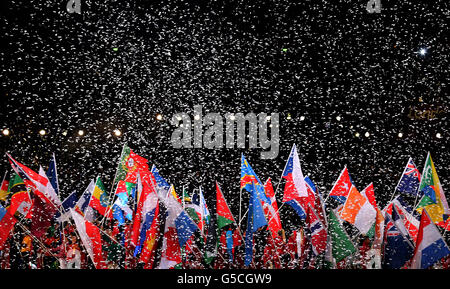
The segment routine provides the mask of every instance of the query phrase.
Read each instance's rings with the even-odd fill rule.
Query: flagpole
[[[421,179],[419,183],[418,189],[417,190],[415,199],[414,203],[413,210],[416,210],[417,201],[420,190],[421,185],[423,180],[425,170],[427,165],[426,166],[427,162],[427,161],[430,155],[429,151],[428,153],[425,161],[425,164],[422,171]]]

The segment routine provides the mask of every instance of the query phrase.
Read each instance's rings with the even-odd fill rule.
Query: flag
[[[2,206],[0,204],[0,248],[2,248],[7,239],[11,232],[17,220]]]
[[[376,211],[366,198],[362,195],[358,191],[355,186],[351,186],[351,188],[340,214],[340,218],[354,225],[361,233],[365,235],[371,228],[376,218]]]
[[[424,207],[429,215],[435,224],[444,221],[444,214],[449,215],[450,213],[447,201],[445,196],[434,165],[430,153],[428,153],[423,171],[420,182],[419,189],[420,192],[425,193],[418,205],[417,211],[421,213]]]
[[[55,215],[57,211],[56,207],[50,203],[48,203],[39,197],[34,199],[33,205],[31,208],[31,220],[30,231],[35,237],[40,238],[45,234],[47,230],[52,224],[52,220]]]
[[[105,266],[102,254],[102,241],[100,232],[99,228],[90,222],[85,219],[73,209],[70,209],[70,211],[81,240],[84,246],[96,269],[105,269]]]
[[[6,172],[1,183],[0,190],[0,200],[5,202],[9,194],[9,190],[8,189],[9,185],[9,181],[6,177]]]
[[[92,193],[92,196],[89,203],[89,206],[94,209],[100,214],[105,217],[109,219],[111,219],[112,216],[111,211],[109,204],[109,198],[104,186],[99,176],[97,178],[94,189]]]
[[[135,256],[140,253],[144,242],[146,240],[147,232],[150,228],[152,224],[155,217],[157,208],[159,204],[155,186],[155,181],[152,174],[147,171],[142,174],[142,192],[138,201],[137,208],[134,216],[133,223],[133,227],[131,235],[131,243],[136,246],[135,251]]]
[[[169,190],[168,193],[169,194],[170,194],[177,200],[180,205],[182,204],[182,200],[181,199],[177,194],[175,190],[174,185],[171,185]]]
[[[399,217],[397,211],[395,207],[393,207],[392,216],[386,215],[385,222],[384,245],[383,264],[383,268],[390,269],[399,269],[403,267],[407,261],[409,261],[413,255],[414,251],[414,246],[408,237],[408,236],[403,233],[404,229],[397,226],[402,224],[397,221]]]
[[[59,195],[59,189],[58,176],[57,171],[55,154],[53,152],[52,157],[46,175],[54,190],[56,195]]]
[[[278,237],[278,232],[283,229],[282,228],[282,227],[278,211],[278,207],[274,191],[271,180],[272,179],[268,178],[264,186],[267,197],[271,199],[271,204],[266,204],[268,203],[263,202],[264,211],[266,218],[268,221],[268,229],[270,230],[273,237],[274,238]]]
[[[402,175],[399,182],[397,186],[397,191],[398,191],[405,194],[412,195],[416,195],[418,191],[420,180],[420,173],[418,169],[416,167],[411,157],[410,157]]]
[[[308,176],[304,178],[307,185],[307,189],[309,197],[304,199],[308,200],[307,201],[307,202],[304,206],[304,207],[311,206],[313,207],[315,211],[322,223],[323,224],[327,227],[326,213],[325,208],[325,204],[322,198],[322,196],[319,192],[317,187],[314,184]]]
[[[133,184],[134,183],[125,182],[124,180],[120,180],[117,184],[115,195],[116,199],[112,206],[113,216],[118,222],[119,225],[123,225],[125,222],[125,218],[132,221],[133,212],[129,205],[130,200],[132,197]]]
[[[205,227],[206,229],[210,222],[210,215],[201,187],[200,187],[198,191],[199,192],[194,192],[192,199],[192,202],[196,211],[196,212],[199,217],[199,228],[203,235],[204,234]]]
[[[316,256],[319,255],[325,251],[327,243],[327,232],[324,224],[323,224],[312,206],[308,206],[308,212],[307,216],[306,221],[310,235],[310,239],[313,251]]]
[[[297,152],[296,145],[294,144],[282,175],[282,177],[286,179],[286,183],[284,191],[283,202],[288,202],[292,200],[296,200],[300,197],[307,197],[308,195],[306,185],[303,174],[301,168],[299,157]]]
[[[349,193],[352,186],[352,181],[350,175],[346,166],[345,166],[337,180],[334,185],[329,195],[330,196],[342,203],[344,203]]]
[[[436,226],[434,224],[426,209],[422,211],[417,242],[410,268],[415,269],[426,269],[450,254],[450,250],[447,245]]]
[[[14,171],[21,177],[24,182],[26,186],[31,188],[33,193],[37,195],[47,203],[51,204],[54,206],[60,206],[61,202],[59,198],[56,194],[43,169],[40,166],[39,174],[12,158],[8,153],[7,155],[9,158],[10,163]]]
[[[235,222],[235,220],[227,204],[219,185],[216,180],[216,205],[217,223],[217,227],[219,231],[224,227],[230,224],[236,223]]]
[[[33,202],[27,189],[23,181],[18,174],[14,173],[10,180],[10,184],[9,189],[11,196],[10,205],[8,210],[11,215],[15,215],[17,211],[18,212],[23,215],[27,218],[31,218],[31,209]]]
[[[373,207],[374,208],[377,210],[378,210],[378,207],[376,203],[376,199],[375,196],[373,183],[370,183],[361,193],[362,195],[366,197],[366,198]]]
[[[414,242],[416,242],[419,226],[419,221],[411,214],[406,210],[401,201],[397,198],[395,198],[387,207],[385,211],[385,214],[392,216],[393,207],[395,206],[397,213],[400,217],[401,220],[403,221],[404,225],[408,232],[408,235],[412,238]]]
[[[154,165],[153,165],[151,169],[151,171],[156,181],[157,186],[161,188],[165,191],[167,191],[170,187],[169,183],[160,175],[158,168]]]
[[[260,228],[268,224],[265,218],[263,209],[260,198],[259,199],[257,189],[255,184],[253,181],[253,189],[250,193],[249,205],[247,221],[247,229],[245,237],[245,253],[244,262],[245,266],[249,266],[253,259],[253,234]]]
[[[146,232],[145,240],[143,244],[141,253],[139,259],[139,261],[145,264],[144,269],[152,269],[154,265],[156,248],[157,246],[157,239],[159,238],[160,230],[160,222],[159,205],[157,205],[155,209],[154,216],[152,220],[150,228]]]
[[[351,240],[342,226],[333,210],[330,210],[328,221],[328,234],[330,238],[331,253],[334,260],[337,263],[341,261],[352,254],[356,253],[356,249]]]
[[[254,191],[258,194],[258,198],[262,201],[270,204],[270,199],[266,195],[264,191],[264,186],[254,171],[245,158],[243,154],[241,156],[241,175],[240,188],[245,190],[250,193]]]
[[[94,220],[94,212],[92,208],[89,205],[95,186],[95,182],[93,178],[77,202],[74,208],[75,211],[81,215],[85,217],[85,219],[91,222]]]
[[[76,205],[78,201],[78,196],[76,191],[74,191],[63,201],[61,207],[63,212],[58,211],[55,215],[55,219],[59,221],[60,222],[64,222],[68,220],[71,215],[70,210],[71,209],[75,208]]]
[[[148,171],[148,163],[147,165],[148,160],[134,153],[131,148],[128,147],[127,144],[124,144],[119,161],[116,171],[116,174],[113,185],[114,188],[121,179],[127,182],[136,183],[137,177],[137,172]]]

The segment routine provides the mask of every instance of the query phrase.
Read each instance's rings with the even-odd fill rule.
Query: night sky
[[[122,147],[125,142],[136,152],[157,166],[164,177],[175,186],[180,195],[183,184],[191,190],[202,184],[209,206],[214,207],[215,197],[214,180],[218,181],[236,215],[239,197],[240,157],[243,152],[252,167],[264,182],[270,176],[276,188],[292,145],[297,144],[303,170],[326,196],[346,164],[359,191],[373,181],[378,202],[382,208],[390,198],[410,155],[421,172],[428,150],[432,156],[444,190],[450,195],[449,125],[448,121],[450,66],[450,1],[381,1],[382,13],[367,13],[367,0],[325,1],[257,1],[253,0],[207,1],[163,1],[125,0],[105,1],[81,0],[81,14],[66,12],[66,1],[2,1],[0,20],[0,94],[3,100],[0,129],[9,129],[10,135],[0,135],[1,153],[8,152],[19,161],[36,170],[42,165],[46,170],[52,153],[56,153],[61,192],[64,197],[76,190],[81,194],[91,179],[100,176],[109,191]],[[168,120],[177,112],[192,114],[194,105],[203,105],[203,112],[280,113],[280,154],[273,160],[260,160],[260,149],[174,149],[169,141],[174,128]],[[437,111],[433,119],[411,119],[412,115],[421,116],[425,110]],[[11,170],[5,155],[2,159],[0,174]],[[114,128],[124,132],[121,137],[113,136]],[[283,185],[276,194],[281,203]],[[42,128],[48,132],[44,137],[38,133]],[[86,132],[84,136],[77,135],[80,128]],[[162,115],[162,120],[156,120],[157,113]]]

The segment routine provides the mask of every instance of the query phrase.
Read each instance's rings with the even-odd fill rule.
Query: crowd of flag
[[[241,169],[239,216],[235,219],[217,180],[215,184],[215,217],[212,218],[201,186],[191,193],[183,187],[180,193],[161,175],[155,165],[150,167],[147,159],[135,153],[125,143],[120,156],[110,193],[107,191],[100,177],[92,179],[81,196],[76,191],[61,201],[55,154],[53,154],[47,172],[40,166],[38,173],[7,154],[12,170],[4,175],[0,190],[0,248],[2,259],[7,255],[7,242],[13,235],[16,227],[31,235],[42,251],[48,250],[42,240],[52,223],[72,224],[76,230],[76,235],[92,268],[101,269],[110,268],[101,248],[105,235],[127,251],[133,262],[123,262],[121,268],[167,269],[190,268],[238,269],[251,268],[300,269],[347,269],[351,268],[378,269],[447,269],[450,262],[450,250],[445,240],[445,234],[450,228],[449,207],[430,153],[428,154],[421,174],[410,157],[396,186],[384,208],[378,206],[374,184],[369,184],[361,191],[357,189],[347,167],[343,168],[328,194],[321,192],[311,179],[303,174],[297,147],[293,146],[275,191],[270,178],[263,183],[242,154]],[[287,236],[279,213],[284,205],[300,224]],[[107,223],[122,235],[109,235],[105,229]],[[276,195],[280,188],[283,197],[278,205]],[[243,199],[248,200],[248,204],[242,204]],[[25,221],[30,226],[22,226]],[[60,239],[65,242],[63,234]]]

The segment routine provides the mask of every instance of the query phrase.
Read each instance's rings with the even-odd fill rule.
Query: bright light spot
[[[437,133],[436,136],[438,138],[442,138],[442,137],[441,133]]]
[[[85,134],[84,130],[79,130],[78,133],[79,136],[83,136]]]
[[[340,115],[339,117],[338,115],[336,118],[337,121],[340,121],[341,119]]]
[[[195,115],[194,118],[195,120],[199,120],[200,118],[200,116],[199,115]]]
[[[424,48],[421,48],[419,52],[420,54],[420,55],[424,56],[427,52],[428,51]]]
[[[162,114],[157,114],[156,117],[156,119],[160,121],[161,119],[162,121]]]
[[[301,121],[305,120],[305,116],[301,116],[300,119]]]
[[[39,134],[43,136],[44,135],[46,134],[46,131],[43,129],[42,128],[39,132]]]
[[[232,119],[234,121],[236,119],[235,115],[230,115],[229,119],[230,118],[231,121]]]
[[[365,137],[369,137],[370,135],[369,131],[368,133],[367,131],[365,134]]]
[[[287,120],[290,120],[292,118],[290,112],[287,116]]]
[[[266,119],[268,121],[270,121],[271,117],[272,116],[267,116]]]
[[[357,137],[361,136],[360,135],[359,132],[356,132],[355,135]]]
[[[399,138],[402,138],[403,137],[403,133],[401,132],[399,132],[398,135]]]
[[[118,137],[121,136],[122,133],[121,132],[119,129],[116,129],[112,132],[114,132],[114,135]]]
[[[68,132],[67,131],[63,131],[62,134],[63,136],[67,136]]]
[[[10,133],[9,129],[5,129],[2,131],[3,135],[8,136]]]

